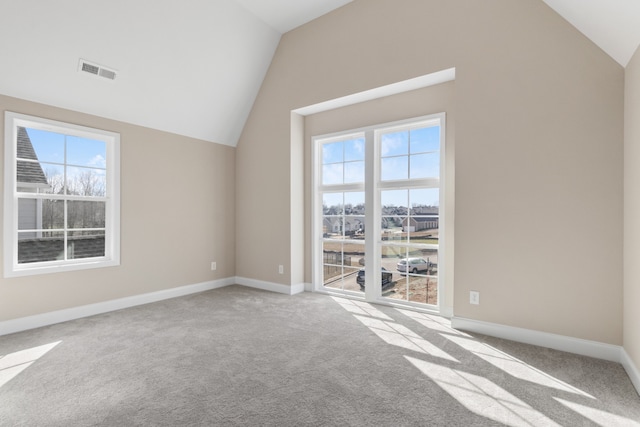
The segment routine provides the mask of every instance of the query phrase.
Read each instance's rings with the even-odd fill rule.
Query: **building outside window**
[[[5,115],[5,174],[4,245],[5,277],[119,265],[119,137],[116,133],[8,112]]]
[[[410,305],[438,307],[442,278],[444,231],[443,227],[444,163],[444,126],[445,114],[434,115],[314,138],[314,280],[317,290],[347,294],[373,301],[383,300]]]

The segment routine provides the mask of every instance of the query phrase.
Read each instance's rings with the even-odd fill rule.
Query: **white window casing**
[[[438,217],[439,225],[439,235],[437,244],[401,242],[394,246],[427,250],[437,250],[437,262],[437,306],[430,306],[430,310],[438,311],[443,300],[445,264],[445,226],[444,222],[445,194],[445,112],[431,115],[325,135],[312,137],[312,228],[312,262],[314,290],[322,292],[337,293],[362,298],[366,301],[390,304],[402,303],[420,308],[424,305],[407,301],[392,300],[381,295],[381,252],[383,246],[392,247],[395,243],[383,242],[380,235],[380,226],[383,215],[381,211],[381,192],[393,190],[406,190],[410,195],[412,190],[421,189],[429,189],[438,193],[439,209]],[[327,193],[354,192],[363,191],[365,195],[364,235],[364,259],[366,283],[364,293],[341,289],[327,288],[323,282],[323,195]],[[424,128],[438,125],[440,133],[438,155],[439,175],[411,177],[411,151],[407,155],[407,179],[384,179],[381,175],[381,164],[382,158],[380,137],[384,133]],[[335,141],[344,141],[356,137],[365,138],[365,166],[363,182],[323,182],[323,144],[330,144]],[[346,234],[343,238],[348,241]]]
[[[5,112],[4,207],[3,229],[4,233],[4,278],[94,268],[117,266],[120,261],[120,137],[118,133],[11,112]],[[32,154],[27,158],[18,153],[18,130],[22,132],[44,135],[43,140],[49,135],[62,141],[55,158],[40,159],[34,145],[49,148],[48,142],[31,141],[31,136],[27,136]],[[38,183],[28,182],[18,176],[19,163],[37,171],[41,176]],[[95,184],[85,184],[85,188],[97,188],[82,192],[72,189],[72,177],[78,178],[82,173]],[[78,156],[92,153],[91,144],[101,149],[95,157],[95,164],[79,163]],[[50,255],[38,257],[42,247],[50,248],[52,240],[61,248],[55,258]],[[91,239],[95,239],[92,249],[95,253],[85,251],[78,255],[76,245]],[[53,181],[43,170],[47,167],[61,173],[54,178],[60,183],[55,190],[49,181]],[[56,206],[56,215],[63,219],[43,221],[47,207],[51,213]],[[32,252],[30,260],[19,259],[19,244],[22,244],[20,254]],[[26,239],[34,242],[32,246],[25,245]],[[24,154],[24,137],[20,143]],[[41,253],[50,253],[52,249],[45,249]]]

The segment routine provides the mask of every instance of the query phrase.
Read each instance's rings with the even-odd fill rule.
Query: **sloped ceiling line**
[[[350,2],[346,0],[173,0],[113,0],[109,2],[89,2],[82,0],[59,0],[52,2],[33,0],[13,0],[0,2],[0,94],[11,96],[231,146],[236,145],[282,34]],[[626,65],[640,43],[640,0],[543,0],[622,65]],[[118,72],[116,80],[110,81],[77,71],[79,58],[88,58],[101,64],[109,64]]]

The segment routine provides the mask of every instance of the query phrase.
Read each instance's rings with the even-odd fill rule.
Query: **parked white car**
[[[412,274],[423,273],[431,274],[436,268],[436,264],[429,262],[422,258],[406,258],[401,260],[397,264],[397,270],[402,273],[414,273]]]

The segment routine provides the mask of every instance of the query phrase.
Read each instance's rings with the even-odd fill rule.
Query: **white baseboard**
[[[305,292],[306,290],[306,284],[304,283],[299,283],[291,286],[291,295],[294,295]]]
[[[312,284],[302,283],[290,286],[240,277],[231,277],[223,279],[184,286],[138,295],[20,318],[0,322],[0,336],[117,310],[224,287],[235,284],[283,294],[292,295],[312,290]],[[623,347],[554,334],[452,316],[451,320],[453,328],[544,347],[611,361],[622,364],[640,395],[640,372]]]
[[[290,295],[294,295],[305,291],[305,283],[295,284],[291,286],[276,283],[241,277],[236,277],[235,282],[236,284],[249,287],[268,291]]]
[[[638,393],[640,394],[640,372],[628,354],[623,348],[621,351],[621,363],[625,369],[631,380]]]
[[[290,295],[294,295],[305,291],[305,283],[290,286],[239,277],[231,277],[223,279],[178,287],[144,294],[59,310],[0,322],[0,336],[72,320],[127,308],[191,294],[220,288],[236,284],[259,289]]]
[[[440,307],[440,316],[445,317],[449,319],[452,319],[453,317],[453,308],[451,307]]]
[[[107,301],[60,310],[0,322],[0,336],[22,331],[50,325],[80,318],[159,301],[205,291],[224,287],[235,284],[235,277],[189,285],[143,294]]]
[[[471,319],[456,317],[451,318],[453,328],[510,340],[558,350],[605,360],[621,363],[621,355],[622,347],[598,342],[532,330],[479,321]]]

